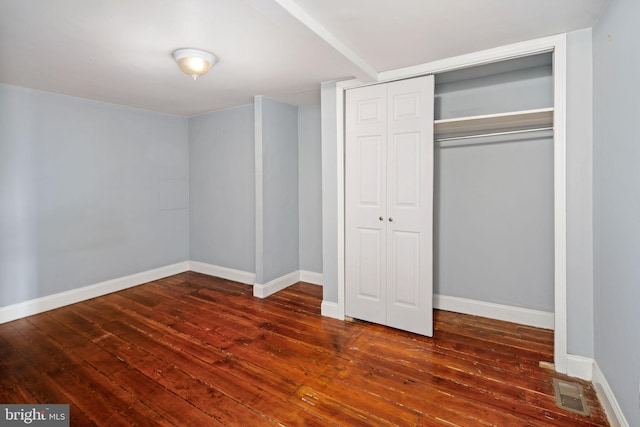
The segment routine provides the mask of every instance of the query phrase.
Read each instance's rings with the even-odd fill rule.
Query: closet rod
[[[549,130],[553,130],[553,127],[540,127],[542,128],[523,129],[519,130],[498,132],[493,133],[477,134],[464,136],[443,138],[435,139],[435,142],[442,142],[462,140],[469,139],[477,138],[498,136],[525,133],[542,131]]]

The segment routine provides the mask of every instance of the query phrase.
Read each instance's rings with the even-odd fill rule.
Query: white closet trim
[[[567,224],[566,197],[566,33],[486,50],[474,53],[396,70],[387,71],[379,74],[380,82],[397,80],[416,76],[436,73],[545,52],[553,51],[554,104],[553,115],[554,149],[554,280],[555,322],[554,362],[556,370],[561,373],[567,373],[567,270],[566,237]],[[349,88],[363,86],[367,84],[357,80],[336,83],[337,173],[337,218],[338,234],[337,238],[338,302],[336,309],[333,313],[339,318],[344,318],[345,291],[344,234],[344,157],[344,91]]]

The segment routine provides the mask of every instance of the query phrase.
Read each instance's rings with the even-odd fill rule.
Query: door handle
[[[388,221],[391,222],[393,222],[393,218],[391,217],[389,217]]]

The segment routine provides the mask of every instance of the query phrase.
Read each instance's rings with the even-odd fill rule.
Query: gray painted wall
[[[339,250],[338,246],[337,183],[338,167],[342,169],[343,165],[338,165],[337,158],[337,143],[336,82],[322,82],[321,87],[321,129],[322,181],[322,238],[323,272],[323,301],[338,303],[338,256]]]
[[[299,270],[298,171],[298,109],[294,106],[258,95],[255,99],[256,127],[256,161],[261,157],[261,164],[256,166],[256,191],[263,193],[256,196],[256,283],[265,284],[277,278]]]
[[[299,195],[299,232],[300,242],[299,266],[301,270],[322,273],[322,188],[321,153],[321,118],[319,105],[298,107],[298,147]]]
[[[187,132],[187,119],[183,118],[0,84],[0,307],[187,260],[189,255],[188,240],[189,222]]]
[[[638,387],[640,376],[640,335],[638,331],[640,320],[640,149],[638,138],[638,119],[640,115],[639,93],[640,57],[638,53],[640,2],[633,0],[611,0],[593,30],[594,105],[594,257],[595,359],[606,377],[630,425],[640,426],[640,411],[638,403]]]
[[[593,152],[592,127],[588,125],[592,119],[592,103],[593,95],[591,30],[588,29],[567,34],[567,72],[569,77],[567,83],[567,274],[567,304],[568,353],[593,358],[593,323],[593,218],[592,211]]]
[[[191,221],[190,225],[191,259],[212,264],[257,274],[256,283],[264,283],[299,269],[322,273],[321,216],[320,111],[319,106],[295,107],[259,95],[254,104],[189,118],[189,132]]]
[[[435,144],[434,181],[434,293],[445,295],[551,312],[554,306],[553,269],[553,146],[549,131],[534,135],[498,137]],[[473,78],[473,69],[464,70],[464,80],[451,82],[460,71],[436,75],[436,117],[445,118],[459,117],[463,114],[476,115],[549,107],[553,105],[551,65],[506,72],[502,70],[514,61],[506,61],[501,68],[498,63],[490,65],[494,74]],[[486,71],[487,66],[477,67],[479,75]]]
[[[478,139],[471,145],[447,146],[435,150],[434,213],[434,293],[551,312],[553,308],[553,147],[550,137],[542,132],[540,137],[510,138],[497,142],[497,138]]]
[[[254,153],[254,113],[253,104],[202,115],[189,118],[190,203],[190,252],[191,260],[198,261],[248,272],[255,272],[255,188]]]
[[[535,68],[504,72],[496,64],[492,64],[492,72],[497,73],[472,79],[472,68],[461,71],[456,71],[436,75],[435,109],[434,113],[435,119],[446,119],[471,116],[550,107],[553,105],[553,85],[551,65],[537,66]],[[485,66],[480,66],[478,73],[483,73]],[[457,74],[466,79],[458,80]],[[506,61],[507,65],[512,61]]]

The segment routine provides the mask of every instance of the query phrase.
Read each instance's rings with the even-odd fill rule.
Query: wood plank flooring
[[[399,426],[606,426],[606,418],[590,383],[584,382],[592,416],[585,417],[559,409],[553,401],[552,377],[563,377],[537,366],[540,360],[552,360],[553,336],[551,331],[436,310],[434,339],[362,322],[346,322],[320,317],[321,287],[300,283],[264,300],[253,298],[250,286],[189,272],[88,301],[0,325],[0,403],[70,403],[72,426],[166,425],[187,426],[258,426],[262,425],[347,426],[358,425]]]

